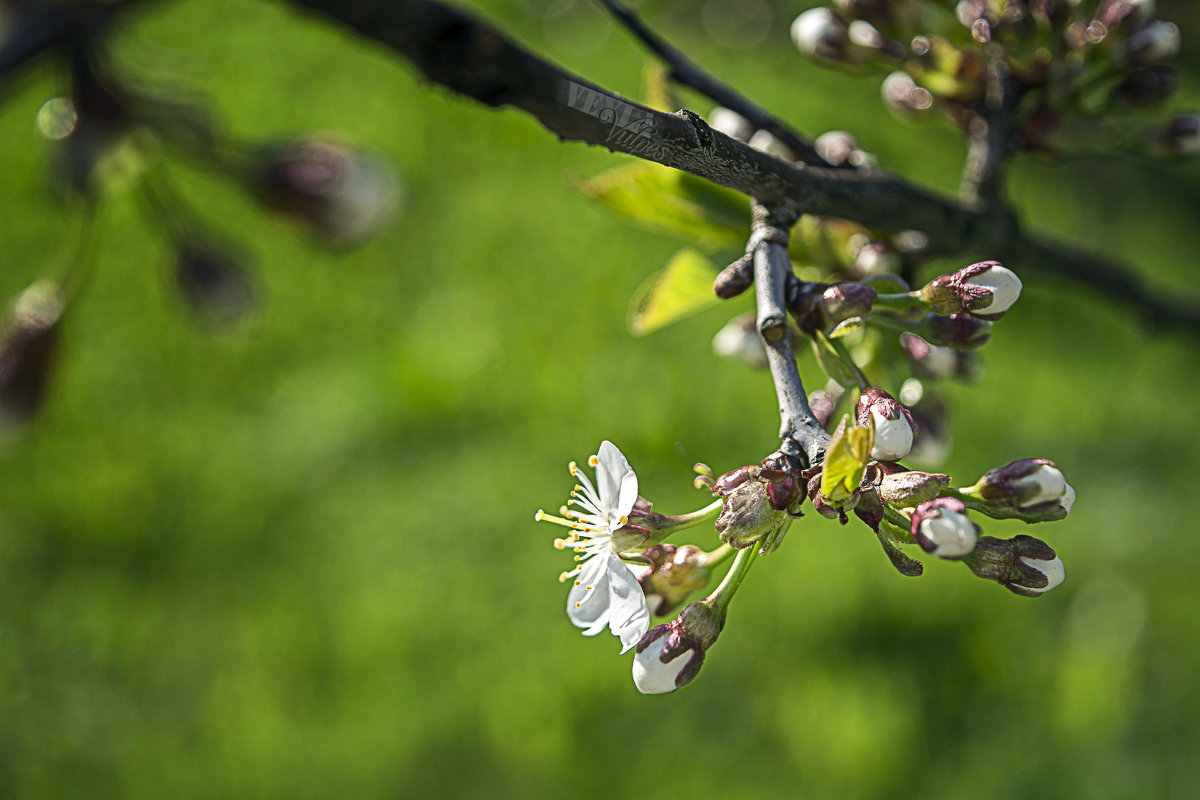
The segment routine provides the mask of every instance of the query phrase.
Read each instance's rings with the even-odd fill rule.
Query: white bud
[[[871,413],[875,431],[875,437],[871,455],[872,459],[887,461],[895,461],[905,457],[911,450],[914,438],[912,426],[902,414],[898,419],[888,419],[875,409],[871,409]]]
[[[1076,492],[1070,484],[1066,484],[1065,489],[1059,501],[1059,506],[1063,508],[1064,512],[1069,513],[1073,507],[1076,499]]]
[[[1022,495],[1028,491],[1037,491],[1032,495],[1019,504],[1021,508],[1026,508],[1044,503],[1062,500],[1068,487],[1062,472],[1055,467],[1042,464],[1016,482]]]
[[[749,140],[755,132],[753,124],[740,114],[722,106],[717,106],[709,113],[707,121],[710,127],[735,139],[745,142]]]
[[[1022,288],[1022,283],[1015,273],[1001,265],[997,264],[965,281],[963,285],[990,291],[991,299],[988,304],[971,309],[972,313],[992,315],[1006,312],[1019,298]]]
[[[791,36],[795,45],[800,52],[812,58],[839,61],[844,54],[848,39],[848,25],[832,8],[818,7],[804,12],[795,19],[791,27]]]
[[[1130,62],[1140,66],[1148,66],[1158,64],[1177,56],[1180,46],[1180,33],[1178,27],[1173,23],[1161,20],[1155,20],[1126,39],[1125,51]]]
[[[747,143],[751,148],[775,157],[788,161],[795,161],[795,155],[789,147],[767,130],[757,130]]]
[[[1022,588],[1039,594],[1050,590],[1062,584],[1065,578],[1065,569],[1061,558],[1057,557],[1048,561],[1021,556],[1019,560],[1029,567],[1039,572],[1047,577],[1049,583],[1044,587],[1037,587],[1023,586]]]
[[[978,537],[977,528],[966,515],[944,508],[920,521],[919,530],[923,548],[933,555],[943,558],[960,558],[971,553],[976,545]]]
[[[677,689],[676,680],[685,667],[696,657],[696,651],[689,650],[665,663],[659,659],[669,636],[662,634],[643,650],[635,655],[632,668],[632,675],[636,687],[642,694],[656,694],[673,692]]]

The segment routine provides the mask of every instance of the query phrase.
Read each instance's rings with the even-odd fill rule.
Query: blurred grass
[[[384,52],[272,4],[186,1],[146,16],[121,41],[128,64],[152,64],[206,92],[242,138],[339,128],[403,166],[408,213],[375,243],[343,257],[316,250],[209,179],[176,172],[204,217],[252,247],[266,304],[246,332],[212,338],[190,324],[167,276],[167,255],[124,197],[103,208],[96,270],[66,320],[66,353],[46,412],[0,455],[0,797],[624,797],[654,791],[687,797],[1184,798],[1199,783],[1196,674],[1200,673],[1194,520],[1196,340],[1176,334],[1147,339],[1127,314],[1073,286],[1036,276],[985,350],[987,380],[955,390],[957,451],[946,471],[965,477],[1028,454],[1055,458],[1080,493],[1071,518],[1041,531],[1067,561],[1068,583],[1031,603],[939,562],[914,582],[896,576],[870,535],[807,516],[745,586],[698,682],[676,696],[639,697],[611,637],[585,640],[563,619],[562,557],[532,511],[558,505],[569,486],[565,466],[610,437],[624,449],[659,510],[686,511],[701,500],[688,483],[696,459],[724,469],[762,458],[777,429],[770,378],[715,359],[707,340],[733,310],[723,307],[639,341],[624,332],[627,297],[680,243],[633,229],[580,198],[566,179],[625,162],[602,151],[557,143],[525,116],[487,111],[423,84]],[[1124,255],[1165,284],[1194,285],[1196,168],[1091,161],[1060,168],[1022,163],[1014,191],[1037,225]],[[955,187],[961,143],[940,125],[896,126],[881,110],[874,85],[809,66],[790,50],[784,32],[794,8],[778,12],[773,38],[749,53],[714,47],[679,3],[663,12],[663,27],[712,69],[809,130],[854,129],[884,164],[947,190]],[[25,79],[0,110],[5,169],[0,198],[0,288],[7,297],[39,274],[68,224],[44,188],[48,151],[31,121],[43,100],[63,90],[52,73]],[[541,24],[542,2],[477,4],[524,41],[591,78],[636,96],[643,58],[627,38]]]

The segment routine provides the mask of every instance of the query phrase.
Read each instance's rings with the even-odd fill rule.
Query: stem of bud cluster
[[[863,391],[871,385],[851,356],[840,339],[831,339],[818,330],[815,335],[820,336],[830,345],[847,367],[854,379],[860,392]]]
[[[908,292],[906,293],[879,293],[872,304],[873,310],[884,306],[890,310],[906,311],[914,307],[924,307],[928,305],[920,298],[916,292]]]
[[[740,551],[727,543],[723,543],[712,551],[705,553],[701,563],[705,567],[711,568],[719,565]]]
[[[696,511],[685,514],[673,516],[670,531],[672,533],[689,528],[716,518],[725,502],[723,497]]]
[[[889,503],[884,502],[883,506],[884,510],[884,519],[882,523],[889,526],[889,531],[900,541],[907,543],[914,543],[911,531],[911,520],[897,510]]]
[[[706,600],[717,611],[724,612],[732,598],[737,591],[760,550],[759,546],[751,546],[737,551],[737,555],[732,566],[720,585],[712,592]]]

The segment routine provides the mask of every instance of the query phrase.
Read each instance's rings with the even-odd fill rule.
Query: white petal
[[[605,440],[601,444],[598,454],[598,462],[596,473],[601,508],[609,513],[610,521],[614,521],[620,517],[628,514],[636,500],[637,490],[637,481],[632,469],[619,449],[609,441]],[[627,508],[621,504],[625,500],[627,480],[632,476],[633,496],[629,500]]]
[[[942,558],[957,558],[969,554],[977,544],[977,532],[967,516],[951,511],[942,509],[940,514],[924,519],[920,525],[921,534],[935,544],[932,554]]]
[[[638,690],[645,694],[669,693],[676,690],[676,680],[678,675],[691,661],[696,655],[690,650],[665,663],[660,660],[660,654],[670,634],[664,634],[655,640],[643,651],[635,655],[632,668],[632,676]]]
[[[1047,586],[1042,588],[1024,587],[1031,591],[1042,593],[1060,585],[1065,580],[1065,569],[1061,558],[1057,557],[1050,561],[1034,559],[1022,556],[1020,560],[1030,567],[1044,574],[1048,580]]]
[[[616,554],[610,553],[608,557],[608,576],[610,598],[608,611],[609,625],[614,636],[618,636],[621,640],[623,653],[634,647],[649,628],[650,616],[646,600],[640,584],[630,568]]]
[[[1007,311],[1019,298],[1022,288],[1022,284],[1018,277],[1010,270],[1002,266],[996,265],[968,280],[968,285],[978,286],[990,290],[992,294],[990,304],[974,310],[978,312],[985,312],[989,314],[997,314]]]
[[[1056,468],[1045,465],[1041,465],[1021,481],[1021,485],[1027,489],[1035,487],[1038,493],[1023,503],[1021,507],[1028,507],[1048,502],[1060,500],[1064,495],[1067,485],[1061,471]]]
[[[572,586],[567,599],[567,614],[573,624],[581,628],[585,628],[583,634],[589,636],[596,635],[608,625],[609,619],[610,590],[606,559],[602,556],[590,558],[582,564],[582,569],[576,580],[580,582]]]
[[[1076,500],[1076,492],[1070,484],[1066,484],[1062,497],[1060,501],[1060,506],[1068,513],[1071,511]]]

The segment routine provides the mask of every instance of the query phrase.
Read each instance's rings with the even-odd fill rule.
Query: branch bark
[[[1018,273],[1036,270],[1070,277],[1165,327],[1180,326],[1200,333],[1200,306],[1159,297],[1122,265],[1053,240],[1025,234],[1011,215],[991,213],[919,187],[881,170],[848,170],[789,163],[760,152],[711,129],[698,115],[684,110],[671,115],[637,104],[533,55],[490,26],[435,0],[286,0],[348,26],[405,56],[430,80],[492,107],[511,105],[532,115],[562,140],[581,141],[676,168],[743,193],[782,214],[806,213],[845,218],[884,231],[919,230],[927,234],[931,253],[972,259],[991,258],[1009,262]]]

